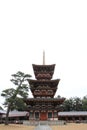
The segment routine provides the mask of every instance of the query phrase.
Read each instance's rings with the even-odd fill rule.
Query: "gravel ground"
[[[57,126],[50,126],[52,130],[87,130],[87,124],[85,124],[79,123],[81,124],[73,123],[69,123],[71,124]],[[13,124],[6,126],[3,124],[0,125],[0,130],[34,130],[38,127],[33,126],[30,126],[18,125]],[[44,130],[46,130],[47,127],[42,126],[43,129],[44,127]],[[40,130],[40,129],[39,128],[39,130]],[[42,129],[41,128],[41,130],[42,130]],[[47,128],[47,130],[48,130],[48,129]]]

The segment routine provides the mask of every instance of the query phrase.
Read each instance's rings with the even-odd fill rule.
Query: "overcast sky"
[[[0,0],[0,94],[3,89],[4,89],[12,87],[12,83],[10,83],[11,75],[15,73],[20,70],[21,71],[31,74],[34,79],[34,76],[32,68],[32,63],[37,64],[42,64],[43,52],[44,49],[45,51],[45,56],[46,64],[56,64],[54,75],[54,79],[61,78],[56,95],[60,95],[66,97],[66,98],[78,96],[78,97],[82,97],[86,95],[87,95],[87,0]],[[1,96],[0,99],[2,99]]]

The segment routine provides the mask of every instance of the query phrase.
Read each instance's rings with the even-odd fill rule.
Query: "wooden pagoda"
[[[29,120],[58,120],[58,112],[61,111],[61,107],[60,107],[63,102],[64,102],[65,98],[54,98],[54,96],[57,90],[57,87],[59,83],[60,79],[58,79],[52,80],[53,75],[55,67],[55,64],[49,65],[45,65],[44,54],[43,57],[43,65],[38,65],[34,64],[32,65],[33,67],[34,72],[36,80],[32,80],[30,79],[28,80],[30,87],[30,89],[33,95],[33,98],[30,98],[26,100],[25,101],[28,106],[29,110]]]

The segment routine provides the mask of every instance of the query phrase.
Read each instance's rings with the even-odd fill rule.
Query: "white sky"
[[[33,77],[32,63],[37,64],[42,64],[42,58],[43,50],[45,50],[46,60],[46,64],[56,64],[55,72],[54,74],[54,78],[61,78],[56,95],[60,95],[65,97],[67,98],[76,96],[81,97],[87,95],[87,0],[0,0],[0,94],[2,90],[7,88],[12,87],[12,83],[10,82],[11,76],[11,74],[13,74],[20,70],[21,71],[31,74]],[[3,101],[1,95],[0,98],[0,102],[2,103]]]

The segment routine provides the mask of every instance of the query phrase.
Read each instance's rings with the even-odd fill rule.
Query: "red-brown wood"
[[[47,120],[47,113],[45,112],[41,112],[40,115],[40,120]]]

